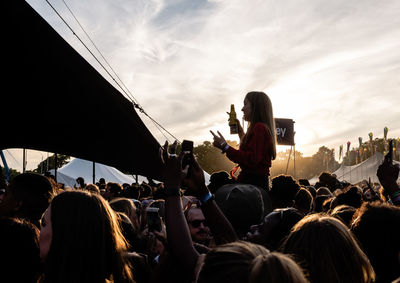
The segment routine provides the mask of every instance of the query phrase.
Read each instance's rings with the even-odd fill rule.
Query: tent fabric
[[[347,166],[342,163],[341,167],[334,172],[339,180],[344,180],[352,184],[356,184],[362,181],[371,179],[371,182],[379,183],[379,180],[376,174],[379,166],[382,164],[384,157],[381,153],[377,152],[375,157],[373,156],[366,160],[361,163],[351,166]],[[392,162],[396,164],[400,164],[397,160]]]
[[[73,181],[66,184],[71,187],[76,184],[76,179],[79,177],[83,177],[86,183],[93,183],[93,162],[77,158],[75,158],[67,164],[57,170],[57,181],[61,183],[63,182],[59,179],[59,175],[69,176]],[[99,163],[95,163],[95,182],[98,182],[100,178],[104,178],[106,182],[114,182],[122,184],[125,183],[131,184],[136,183],[136,179],[132,176],[127,175],[121,172],[115,168]],[[138,176],[139,185],[142,181],[149,182],[146,178],[142,176]],[[50,171],[54,176],[54,169]]]
[[[358,164],[351,166],[344,165],[342,162],[341,166],[333,173],[331,173],[336,175],[338,180],[342,181],[346,181],[352,184],[356,184],[361,182],[364,180],[370,180],[375,183],[379,183],[379,180],[376,174],[378,169],[384,158],[382,153],[377,152],[375,157],[373,156],[366,160]],[[315,184],[319,180],[318,176],[317,176],[309,180],[310,184]],[[400,164],[397,160],[392,162],[396,164]]]
[[[3,51],[2,66],[5,71],[1,80],[4,91],[1,97],[1,112],[3,120],[0,149],[15,148],[25,148],[58,153],[93,161],[114,167],[122,171],[150,177],[162,181],[161,164],[158,155],[159,144],[138,116],[131,102],[116,89],[81,56],[38,14],[23,0],[14,0],[1,2],[3,14],[2,20]]]
[[[75,158],[59,169],[57,171],[57,181],[71,188],[77,185],[76,180],[79,177],[83,177],[86,183],[93,183],[93,162],[77,158]],[[98,163],[95,163],[95,182],[98,182],[100,178],[104,178],[106,182],[115,182],[121,184],[126,183],[131,184],[136,183],[136,177],[125,174],[113,167]],[[143,182],[148,182],[148,178],[138,175],[138,183],[140,184]],[[208,185],[210,182],[210,175],[204,171],[205,179],[205,183]],[[54,175],[55,173],[53,168],[50,173]]]

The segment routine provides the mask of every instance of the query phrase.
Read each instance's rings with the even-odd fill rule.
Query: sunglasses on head
[[[190,223],[192,227],[196,228],[200,227],[200,226],[203,222],[203,226],[207,226],[207,224],[206,220],[196,220],[189,222]]]

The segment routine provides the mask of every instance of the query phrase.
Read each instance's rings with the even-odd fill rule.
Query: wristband
[[[208,192],[200,201],[201,205],[203,205],[207,203],[210,199],[213,199],[213,194],[212,196],[211,192]]]
[[[221,146],[223,146],[222,151],[222,153],[224,153],[228,150],[229,146],[226,142],[222,143]]]

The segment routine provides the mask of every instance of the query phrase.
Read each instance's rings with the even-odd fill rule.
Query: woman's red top
[[[226,152],[227,157],[232,161],[239,164],[242,171],[239,176],[240,181],[240,175],[248,173],[250,174],[263,175],[269,175],[269,169],[271,166],[271,162],[273,151],[272,137],[271,136],[266,125],[260,122],[254,123],[254,125],[249,137],[248,138],[246,144],[241,144],[239,150],[229,147]]]

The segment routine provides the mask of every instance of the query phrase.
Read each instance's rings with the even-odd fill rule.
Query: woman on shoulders
[[[275,124],[273,114],[272,104],[268,96],[263,92],[254,92],[248,92],[244,100],[244,105],[242,109],[244,116],[244,120],[249,122],[246,134],[237,119],[239,129],[240,145],[239,149],[237,150],[227,144],[223,136],[218,131],[218,136],[212,132],[214,139],[213,145],[223,151],[230,160],[240,165],[241,171],[238,177],[238,182],[252,184],[268,190],[269,186],[269,170],[271,166],[271,161],[276,158],[276,143]]]

